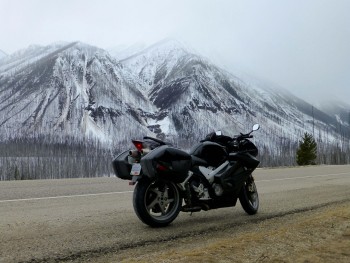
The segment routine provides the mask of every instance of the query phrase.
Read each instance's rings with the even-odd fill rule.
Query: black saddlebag
[[[112,162],[112,165],[115,173],[117,177],[126,180],[130,180],[132,179],[132,175],[130,175],[131,167],[133,167],[129,163],[128,161],[129,151],[125,151],[117,156]]]
[[[169,180],[174,182],[179,183],[184,181],[188,175],[188,172],[191,167],[191,156],[187,153],[181,150],[171,147],[167,145],[164,145],[152,151],[141,159],[141,165],[143,173],[147,176],[151,178],[157,176],[165,180]]]

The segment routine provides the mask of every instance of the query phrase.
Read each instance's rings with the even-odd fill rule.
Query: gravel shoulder
[[[171,241],[120,251],[116,254],[108,254],[92,259],[79,258],[76,262],[86,262],[90,261],[97,262],[194,262],[345,262],[350,262],[350,202],[348,201],[303,212],[296,213],[261,221],[255,224],[247,223],[233,229],[228,229],[224,232],[219,232],[190,237],[182,238]]]

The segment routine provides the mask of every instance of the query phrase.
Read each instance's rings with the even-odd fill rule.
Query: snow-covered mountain
[[[154,45],[139,53],[121,61],[121,63],[131,71],[137,73],[139,78],[143,80],[147,85],[147,92],[150,100],[165,117],[160,123],[160,129],[167,135],[173,134],[174,135],[182,134],[188,137],[202,136],[217,127],[227,126],[232,120],[231,114],[240,113],[241,108],[246,106],[238,94],[241,92],[240,81],[232,76],[223,75],[219,69],[199,56],[188,52],[181,44],[176,41],[171,41],[167,40]]]
[[[147,46],[147,45],[139,42],[132,45],[120,45],[110,48],[107,49],[107,50],[111,56],[112,56],[118,60],[122,60],[129,57],[134,55],[137,53],[138,53],[148,47]]]
[[[5,62],[0,62],[0,123],[3,137],[20,136],[32,136],[38,134],[54,134],[59,136],[90,137],[96,137],[102,140],[109,140],[117,136],[121,139],[132,136],[135,129],[145,133],[146,129],[139,116],[138,108],[141,104],[144,110],[151,111],[155,108],[148,100],[142,81],[125,71],[122,66],[105,51],[82,43],[68,43],[49,46],[45,47],[33,46],[19,52],[7,58]]]
[[[238,78],[232,74],[220,68],[198,55],[190,52],[181,44],[176,41],[168,40],[156,44],[141,52],[121,61],[123,65],[135,73],[148,84],[148,96],[151,101],[160,111],[167,112],[167,120],[163,122],[167,127],[161,123],[159,128],[165,128],[164,132],[168,134],[174,131],[182,137],[201,138],[207,133],[216,129],[222,129],[229,134],[239,131],[247,131],[252,123],[257,122],[263,124],[265,133],[266,140],[286,138],[296,142],[305,131],[310,132],[319,131],[327,129],[335,131],[337,124],[336,120],[286,91],[269,84],[250,78]]]
[[[338,121],[304,101],[283,90],[277,89],[266,83],[249,78],[239,78],[224,70],[173,40],[165,40],[128,56],[119,52],[117,58],[112,57],[107,51],[78,42],[72,43],[58,43],[45,47],[33,46],[15,53],[0,61],[0,125],[2,138],[34,136],[48,134],[61,137],[70,136],[80,139],[95,138],[105,142],[118,142],[145,135],[150,135],[176,141],[198,141],[211,131],[220,129],[231,135],[241,131],[248,131],[253,123],[260,123],[263,127],[259,135],[260,141],[271,145],[282,140],[297,142],[304,132],[316,133],[320,138],[326,134],[331,141],[337,138]]]
[[[321,103],[319,107],[325,112],[326,112],[331,116],[336,118],[339,124],[341,124],[350,128],[350,105],[344,102],[338,101],[329,101]]]

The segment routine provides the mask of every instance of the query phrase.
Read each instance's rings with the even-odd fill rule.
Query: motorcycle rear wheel
[[[182,203],[182,199],[180,195],[179,191],[176,185],[172,182],[167,182],[159,180],[151,180],[147,178],[142,178],[137,184],[134,191],[133,200],[133,204],[135,212],[141,221],[146,224],[152,227],[163,227],[169,225],[178,215],[180,211]]]
[[[253,178],[251,174],[248,179],[244,184],[242,187],[239,197],[240,202],[242,206],[246,213],[250,214],[248,215],[253,215],[257,213],[259,206],[259,198],[256,186]]]

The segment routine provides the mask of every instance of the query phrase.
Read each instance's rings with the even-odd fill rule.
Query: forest
[[[57,138],[40,136],[36,138],[31,138],[13,139],[0,142],[0,180],[22,180],[45,179],[77,178],[114,176],[113,170],[111,164],[113,157],[120,152],[133,148],[131,141],[122,140],[114,145],[107,146],[102,144],[96,140],[88,140],[82,141],[75,138]],[[260,167],[269,167],[296,166],[296,153],[299,143],[286,138],[281,137],[276,141],[274,146],[264,144],[264,140],[258,140],[254,141],[259,149],[259,154],[258,158],[261,162]],[[350,164],[350,147],[349,138],[344,137],[336,144],[317,138],[317,155],[316,164]],[[177,138],[177,142],[181,142],[181,148],[188,150],[195,140],[187,140],[184,138]]]
[[[0,143],[0,180],[21,180],[44,179],[76,178],[93,177],[110,176],[112,172],[111,163],[112,157],[112,153],[97,141],[78,141],[73,138],[68,138],[64,141],[58,141],[53,142],[53,138],[38,137],[40,138],[20,139],[11,140]]]

